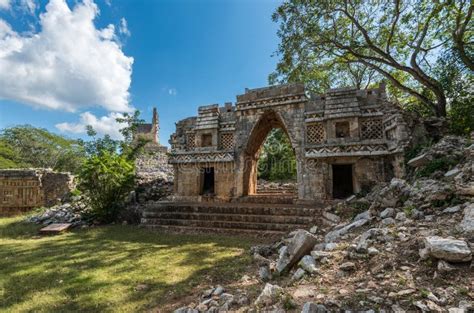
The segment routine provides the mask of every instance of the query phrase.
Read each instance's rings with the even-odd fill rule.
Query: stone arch
[[[289,132],[285,122],[281,115],[276,110],[267,110],[261,114],[250,132],[242,153],[243,167],[243,182],[242,195],[244,196],[251,195],[256,193],[257,171],[257,163],[261,148],[265,140],[272,129],[279,128],[283,130],[289,139],[294,153],[296,148],[295,141]]]

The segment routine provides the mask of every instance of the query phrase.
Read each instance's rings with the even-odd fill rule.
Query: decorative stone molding
[[[175,154],[170,155],[169,163],[173,164],[182,163],[196,163],[219,162],[230,162],[234,161],[234,156],[232,152],[205,152],[201,153],[197,153]]]

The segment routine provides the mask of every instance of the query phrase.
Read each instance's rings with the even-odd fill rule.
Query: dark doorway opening
[[[215,183],[215,174],[214,169],[213,167],[209,167],[207,168],[203,168],[201,171],[202,182],[201,195],[214,195],[215,191],[214,187]]]
[[[333,182],[333,198],[338,199],[345,198],[353,194],[353,186],[352,165],[350,164],[332,164]]]

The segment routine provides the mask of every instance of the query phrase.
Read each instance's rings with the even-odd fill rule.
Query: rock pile
[[[192,304],[175,310],[174,313],[194,313],[205,312],[209,313],[226,312],[230,312],[233,308],[245,306],[249,304],[249,300],[246,294],[239,290],[234,294],[227,293],[225,288],[219,285],[205,290],[201,293],[200,300],[198,304]]]
[[[383,312],[474,312],[474,265],[473,260],[474,238],[474,182],[472,174],[474,167],[474,145],[468,146],[466,139],[447,137],[408,163],[415,169],[406,180],[398,179],[374,187],[372,191],[363,197],[352,197],[343,202],[327,207],[321,217],[323,222],[307,231],[298,229],[274,244],[254,246],[251,252],[258,268],[252,277],[261,282],[261,291],[250,297],[250,305],[232,307],[235,312]],[[439,157],[450,155],[456,163],[438,164]],[[349,216],[350,212],[360,213]]]
[[[71,223],[73,227],[83,226],[89,224],[83,220],[83,214],[90,211],[90,209],[87,205],[82,197],[78,196],[75,196],[71,198],[70,202],[57,205],[47,209],[38,214],[27,217],[26,221],[29,222],[38,224],[47,225],[54,223]]]

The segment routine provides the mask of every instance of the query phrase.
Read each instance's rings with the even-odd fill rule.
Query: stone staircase
[[[143,213],[141,222],[146,228],[165,230],[176,232],[205,232],[238,233],[276,235],[280,235],[299,228],[306,228],[315,224],[322,211],[322,206],[316,205],[308,206],[292,204],[271,204],[249,203],[176,203],[156,202],[147,204]]]

